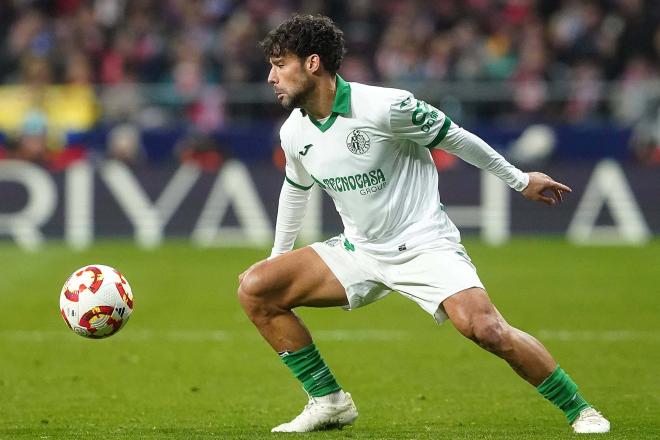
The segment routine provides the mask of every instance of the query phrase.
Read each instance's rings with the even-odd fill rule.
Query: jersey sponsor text
[[[383,172],[380,168],[378,169],[353,175],[328,178],[323,180],[324,189],[331,189],[336,192],[340,192],[360,190],[360,194],[364,195],[376,192],[382,189],[387,183]]]

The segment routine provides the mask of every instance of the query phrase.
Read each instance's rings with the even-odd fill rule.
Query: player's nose
[[[276,84],[277,81],[275,72],[274,68],[271,67],[271,68],[268,75],[268,80],[267,78],[268,83],[272,85]]]

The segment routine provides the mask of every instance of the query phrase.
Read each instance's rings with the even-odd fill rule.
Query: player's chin
[[[293,100],[285,98],[287,97],[282,97],[282,99],[280,99],[280,104],[287,110],[293,110],[296,106],[293,101]]]

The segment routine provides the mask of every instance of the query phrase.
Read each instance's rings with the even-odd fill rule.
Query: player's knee
[[[277,289],[269,285],[268,279],[273,277],[268,277],[261,266],[256,266],[246,274],[241,281],[238,290],[238,298],[241,305],[249,317],[253,319],[262,316],[268,316],[274,313],[280,308],[276,297]]]
[[[488,316],[480,319],[475,320],[472,326],[472,339],[481,347],[491,352],[498,354],[505,353],[510,349],[509,332],[508,325],[500,319]]]
[[[245,275],[241,281],[238,290],[238,298],[240,303],[247,312],[259,308],[260,305],[266,302],[266,287],[263,275],[257,266],[245,274]]]

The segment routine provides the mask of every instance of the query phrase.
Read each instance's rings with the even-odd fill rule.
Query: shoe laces
[[[294,419],[289,422],[291,424],[299,423],[303,421],[308,415],[313,413],[315,407],[321,403],[317,401],[311,396],[308,402],[303,409],[301,413],[297,415]]]
[[[308,402],[305,406],[303,410],[303,412],[305,412],[311,409],[317,402],[312,398],[310,398]]]
[[[297,419],[304,416],[307,412],[308,413],[312,412],[314,407],[316,407],[322,404],[316,400],[312,397],[311,396],[308,402],[303,409],[303,411],[295,418]]]
[[[603,418],[602,414],[594,408],[587,408],[580,413],[579,420],[589,423],[599,423]]]

